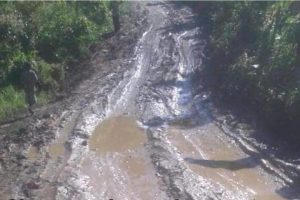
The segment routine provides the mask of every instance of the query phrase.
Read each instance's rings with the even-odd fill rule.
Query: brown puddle
[[[175,127],[170,127],[168,134],[171,141],[178,149],[181,153],[182,157],[186,159],[186,163],[191,170],[205,178],[209,179],[214,183],[218,183],[232,191],[243,191],[247,193],[256,200],[282,200],[286,199],[276,193],[276,188],[275,183],[271,181],[261,174],[258,168],[255,159],[247,156],[243,157],[237,153],[239,151],[234,147],[229,145],[217,137],[219,129],[211,124],[206,126],[204,131],[199,133],[187,136],[184,136],[185,132]]]
[[[92,195],[97,199],[142,199],[149,200],[156,199],[157,195],[160,195],[160,180],[157,179],[153,165],[144,145],[147,140],[146,135],[142,129],[138,125],[135,119],[127,116],[120,116],[116,117],[112,117],[101,122],[96,128],[88,142],[91,152],[96,152],[96,155],[88,154],[83,159],[81,163],[81,173],[89,177],[88,187],[91,188]]]
[[[48,152],[49,150],[49,155],[50,155],[52,159],[56,159],[60,156],[64,155],[65,149],[64,144],[61,142],[54,142],[56,143],[52,143],[51,146],[50,145]]]
[[[36,161],[38,159],[39,155],[38,148],[36,146],[32,146],[32,144],[29,148],[28,153],[27,151],[27,156],[30,161]]]
[[[100,125],[97,126],[91,137],[89,141],[89,145],[90,149],[102,154],[109,152],[123,152],[143,145],[146,141],[146,137],[142,130],[137,126],[136,120],[128,117],[122,116],[111,118],[103,121]]]
[[[143,160],[137,157],[129,156],[128,156],[124,158],[122,165],[121,165],[124,170],[125,168],[127,172],[132,176],[141,176],[146,173],[146,168],[145,164]]]

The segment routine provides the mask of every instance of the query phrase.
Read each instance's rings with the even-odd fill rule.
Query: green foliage
[[[0,105],[0,119],[7,114],[12,113],[19,108],[23,106],[23,96],[21,90],[20,77],[24,63],[27,62],[33,63],[33,66],[38,75],[41,82],[41,91],[40,95],[44,102],[46,102],[45,98],[49,96],[47,93],[62,89],[65,76],[65,64],[70,60],[77,60],[85,57],[90,44],[100,40],[102,35],[113,30],[109,2],[104,1],[92,2],[70,2],[66,1],[50,2],[39,1],[35,2],[20,1],[20,2],[7,1],[5,2],[0,2],[0,88],[1,92],[0,97],[1,102]],[[72,69],[77,66],[67,66]],[[10,103],[11,98],[15,100]]]
[[[6,117],[10,117],[18,111],[18,110],[23,109],[25,108],[24,93],[16,90],[11,86],[6,86],[8,87],[1,88],[0,93],[0,119],[4,119]]]
[[[120,3],[119,10],[120,8],[120,14],[121,16],[130,15],[130,5],[128,1],[123,1],[125,2]]]
[[[214,84],[215,89],[220,90],[228,98],[235,101],[241,101],[250,105],[255,105],[259,113],[273,125],[280,123],[294,123],[300,119],[300,95],[299,90],[300,76],[300,60],[299,56],[300,50],[300,41],[299,37],[300,29],[300,7],[298,2],[245,2],[213,2],[207,3],[207,12],[203,14],[209,15],[210,35],[208,48],[211,59],[206,71],[215,77]]]
[[[103,2],[60,2],[53,3],[47,3],[43,6],[41,8],[38,13],[38,17],[35,22],[39,28],[38,30],[37,47],[38,51],[42,58],[50,62],[52,61],[59,62],[67,58],[77,58],[84,53],[86,47],[92,42],[96,41],[104,31],[108,31],[108,9]]]

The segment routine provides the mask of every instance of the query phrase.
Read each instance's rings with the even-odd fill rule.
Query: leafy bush
[[[0,119],[7,113],[13,113],[14,110],[24,106],[21,100],[22,96],[20,80],[20,76],[24,62],[33,62],[33,66],[37,73],[41,81],[41,95],[43,98],[49,96],[47,93],[62,89],[65,76],[65,64],[70,60],[77,60],[85,57],[90,44],[100,40],[102,34],[113,30],[109,2],[102,1],[98,2],[69,2],[65,1],[53,2],[14,2],[8,1],[6,2],[0,2],[0,88],[1,92],[0,97],[1,101],[0,105],[1,113]],[[11,101],[7,99],[15,99],[15,101]],[[68,66],[71,68],[75,66]]]
[[[210,35],[208,44],[208,53],[210,60],[206,67],[207,74],[214,77],[212,84],[214,88],[231,101],[239,101],[255,108],[260,115],[273,127],[277,127],[284,125],[291,127],[295,127],[300,117],[300,99],[299,86],[300,80],[299,71],[300,57],[299,59],[300,47],[300,40],[298,36],[300,32],[300,7],[298,2],[210,2],[206,4],[207,11],[201,15],[209,16],[209,31]]]
[[[42,58],[50,62],[52,61],[59,62],[68,58],[77,58],[84,53],[84,49],[89,44],[99,39],[101,34],[109,29],[102,28],[108,26],[107,8],[104,3],[97,3],[93,2],[89,3],[85,2],[57,2],[53,3],[48,3],[41,7],[37,14],[39,17],[34,20],[38,27],[37,49]]]

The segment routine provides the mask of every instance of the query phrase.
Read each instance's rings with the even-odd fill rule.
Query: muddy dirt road
[[[74,97],[68,100],[62,112],[54,117],[49,116],[47,129],[52,128],[53,139],[50,144],[34,145],[25,146],[20,154],[27,167],[17,173],[18,178],[7,174],[14,172],[2,162],[1,167],[7,178],[1,185],[3,193],[0,199],[14,198],[37,199],[59,199],[89,200],[122,199],[151,200],[176,199],[185,200],[189,199],[252,200],[270,200],[299,199],[297,194],[285,189],[294,184],[287,171],[298,169],[296,165],[273,157],[248,138],[243,137],[235,131],[249,132],[251,127],[245,125],[236,129],[230,126],[234,120],[211,111],[212,106],[206,93],[199,93],[200,84],[198,80],[201,76],[201,66],[204,55],[205,41],[201,39],[201,29],[196,25],[190,8],[178,7],[168,3],[144,3],[137,7],[147,10],[142,15],[147,17],[147,24],[144,20],[145,31],[140,35],[130,58],[119,58],[108,62],[110,67],[96,73],[76,89]],[[0,177],[5,177],[3,172]],[[8,148],[16,148],[12,145]]]

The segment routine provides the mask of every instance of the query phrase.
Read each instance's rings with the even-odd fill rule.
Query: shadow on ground
[[[185,158],[185,161],[190,162],[188,163],[200,165],[205,167],[214,168],[219,168],[235,171],[248,168],[253,168],[257,166],[258,164],[258,162],[253,162],[253,158],[250,156],[245,158],[229,161],[231,160],[209,160],[201,159]]]

